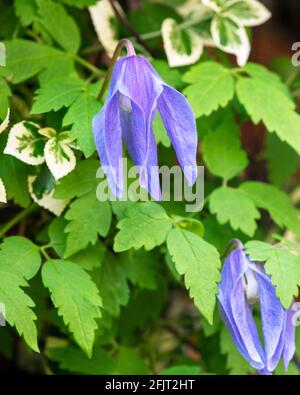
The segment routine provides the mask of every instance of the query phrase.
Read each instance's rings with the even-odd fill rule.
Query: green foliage
[[[249,241],[246,245],[246,250],[252,260],[256,261],[265,262],[265,271],[271,276],[272,282],[276,287],[276,294],[280,299],[282,304],[285,308],[289,308],[293,302],[293,298],[298,295],[298,286],[300,286],[300,258],[289,251],[279,246],[272,246],[266,243],[259,241]]]
[[[253,236],[257,226],[255,221],[261,217],[253,202],[241,190],[227,187],[223,187],[213,191],[209,199],[210,211],[217,216],[218,221],[223,224],[229,221],[234,230],[241,229],[246,235]]]
[[[126,209],[124,218],[118,223],[117,227],[119,230],[115,238],[114,249],[117,252],[125,251],[131,248],[137,249],[144,246],[146,250],[150,250],[157,246],[161,245],[166,239],[168,233],[172,227],[172,222],[162,207],[155,203],[150,202],[148,203],[138,203]]]
[[[244,191],[257,207],[268,211],[274,222],[278,224],[281,227],[286,227],[300,237],[300,224],[298,211],[292,205],[287,195],[283,192],[279,190],[274,186],[259,182],[253,182],[245,182],[239,187]]]
[[[189,289],[190,295],[194,300],[196,305],[207,320],[212,323],[215,304],[215,296],[217,292],[217,283],[220,279],[219,270],[221,264],[217,250],[211,245],[198,236],[186,230],[173,229],[168,236],[167,243],[168,249],[175,263],[176,268],[180,275],[184,276],[185,286]]]
[[[73,334],[76,341],[89,358],[91,357],[94,340],[94,333],[97,327],[96,319],[101,317],[100,307],[102,307],[102,301],[97,288],[87,273],[77,265],[70,261],[58,260],[48,260],[42,268],[42,276],[44,285],[50,290],[53,303],[58,310],[58,314],[63,317],[64,322]]]
[[[74,21],[67,13],[62,5],[54,3],[50,0],[37,0],[39,10],[39,14],[41,17],[41,22],[48,32],[53,38],[62,48],[71,53],[74,54],[77,52],[80,46],[81,42],[79,29]],[[72,36],[72,40],[68,39]]]
[[[251,259],[262,263],[274,286],[282,305],[287,308],[297,299],[300,283],[299,155],[300,151],[299,74],[288,59],[276,59],[271,63],[275,73],[258,64],[249,63],[251,28],[268,20],[271,13],[257,0],[213,0],[139,1],[139,7],[123,7],[125,2],[113,2],[119,11],[142,37],[142,41],[133,41],[137,55],[146,56],[163,81],[186,96],[194,112],[198,131],[197,164],[205,167],[204,187],[204,198],[200,212],[187,212],[186,205],[171,194],[171,201],[98,200],[101,167],[93,136],[92,119],[103,107],[106,93],[99,98],[117,41],[132,35],[113,11],[108,0],[0,0],[0,279],[0,320],[4,314],[8,326],[0,328],[0,357],[4,372],[14,367],[30,372],[40,363],[39,372],[54,374],[255,374],[254,370],[239,354],[215,307],[222,260],[227,254],[228,244],[234,239],[241,239]],[[153,129],[158,150],[158,163],[170,167],[178,164],[175,152],[161,117],[154,104]],[[287,374],[299,374],[298,366],[300,338],[296,333],[296,360],[290,364]],[[278,376],[286,373],[280,363],[274,372]],[[23,338],[31,354],[21,346],[19,337]],[[177,127],[177,139],[187,139]],[[171,176],[171,190],[175,183]],[[199,187],[192,190],[199,195]]]
[[[47,354],[50,359],[58,362],[61,369],[74,373],[81,374],[92,375],[111,374],[115,373],[115,365],[114,361],[110,355],[104,350],[98,347],[94,349],[92,358],[88,358],[81,350],[72,346],[67,346],[69,347],[51,348],[47,349]]]
[[[230,70],[215,62],[205,62],[195,66],[194,66],[184,75],[183,80],[191,85],[184,90],[184,93],[187,97],[194,111],[196,117],[204,115],[209,115],[220,107],[224,107],[233,99],[234,93],[234,79],[230,72]]]
[[[246,167],[248,163],[247,157],[245,152],[241,147],[238,128],[231,117],[227,117],[216,129],[208,132],[205,136],[203,142],[203,149],[204,159],[210,171],[215,175],[221,177],[226,181],[227,181],[234,177]]]
[[[71,56],[55,48],[40,43],[36,43],[28,40],[20,39],[16,39],[6,43],[7,55],[7,64],[12,74],[12,80],[14,84],[19,83],[39,73],[44,70],[48,71],[48,75],[55,74],[59,71],[61,73],[68,74],[72,68],[72,63]]]
[[[100,109],[99,103],[96,99],[95,89],[88,88],[87,90],[81,93],[69,108],[63,120],[63,125],[66,126],[72,125],[71,129],[71,133],[73,137],[77,139],[78,144],[84,153],[86,157],[90,157],[95,150],[95,144],[93,139],[91,126],[92,124],[92,120],[95,115]]]
[[[63,107],[69,107],[72,102],[78,97],[84,85],[84,82],[78,78],[72,77],[70,76],[61,78],[53,79],[46,83],[42,85],[42,87],[36,91],[37,95],[31,111],[32,114],[36,114],[48,112],[52,110],[56,111]]]
[[[91,191],[72,202],[69,209],[64,217],[69,221],[64,231],[68,233],[64,257],[67,258],[79,251],[87,247],[89,243],[95,244],[99,235],[105,237],[109,231],[111,223],[111,210],[109,202],[102,202],[98,200],[95,194],[95,191]]]
[[[1,264],[5,264],[11,267],[12,271],[18,272],[22,276],[27,280],[29,280],[35,276],[39,269],[41,264],[41,259],[39,251],[35,244],[34,244],[29,240],[23,237],[19,236],[12,236],[4,239],[2,244],[0,246],[0,260]]]
[[[244,107],[254,123],[256,124],[262,121],[265,125],[269,132],[275,132],[281,140],[285,141],[289,144],[299,153],[300,151],[300,139],[298,131],[300,126],[300,116],[294,110],[296,105],[287,93],[286,89],[280,81],[270,73],[262,68],[254,73],[245,66],[246,73],[247,71],[252,77],[239,77],[237,84],[237,95],[239,100]]]
[[[39,348],[37,342],[37,331],[35,323],[36,317],[32,309],[35,305],[32,299],[23,291],[22,287],[28,287],[28,284],[19,270],[15,270],[13,259],[8,260],[6,256],[6,261],[0,263],[0,273],[1,277],[0,292],[0,298],[1,302],[5,308],[4,312],[1,306],[1,313],[4,314],[6,320],[11,326],[15,326],[20,336],[23,336],[25,341],[32,350],[38,352]],[[1,254],[5,255],[2,249]],[[24,271],[28,274],[28,270]]]

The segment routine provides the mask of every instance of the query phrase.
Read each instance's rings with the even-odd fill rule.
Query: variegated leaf
[[[7,203],[6,190],[3,182],[0,178],[0,202],[3,203]]]
[[[44,152],[45,156],[46,164],[56,180],[60,179],[66,175],[74,169],[76,165],[76,158],[72,150],[68,144],[69,140],[60,139],[59,135],[56,137],[49,139],[45,146]]]
[[[29,192],[34,202],[38,204],[39,206],[44,208],[51,212],[57,216],[60,216],[63,211],[67,205],[69,201],[60,199],[55,199],[52,197],[54,190],[49,193],[45,194],[44,194],[42,198],[38,198],[35,194],[33,190],[33,184],[36,178],[36,176],[29,176],[28,179],[28,184]]]
[[[212,22],[211,27],[211,31],[213,39],[217,47],[224,51],[224,52],[236,55],[237,59],[238,66],[244,66],[248,59],[250,52],[250,44],[248,36],[246,31],[244,27],[239,25],[233,20],[230,18],[226,17],[216,14]]]
[[[162,34],[164,45],[165,50],[170,67],[174,67],[183,66],[195,63],[201,57],[203,50],[203,42],[200,36],[190,29],[181,30],[177,28],[177,23],[174,19],[168,18],[163,21],[162,28]]]
[[[215,13],[209,8],[200,3],[199,0],[190,0],[177,8],[177,10],[184,18],[192,19],[198,22],[193,28],[196,33],[201,37],[202,41],[205,46],[215,47],[215,44],[212,38],[210,26],[211,26],[211,21]]]
[[[229,0],[202,0],[202,4],[207,7],[211,9],[216,12],[220,12],[222,8],[226,3]]]
[[[8,109],[7,114],[4,120],[0,125],[0,134],[5,130],[6,130],[9,124],[10,113],[10,109]]]
[[[109,1],[107,0],[100,0],[94,5],[89,7],[89,12],[97,35],[99,40],[103,46],[106,50],[109,56],[112,56],[118,42],[114,20],[116,19],[115,14]],[[116,1],[115,4],[121,14],[123,11]]]
[[[264,23],[271,18],[271,13],[263,4],[256,0],[232,0],[228,1],[222,9],[222,14],[229,17],[235,21],[239,24],[245,26],[256,26]]]
[[[38,132],[39,128],[37,124],[31,122],[23,121],[14,125],[10,131],[7,143],[3,153],[14,156],[24,162],[30,165],[38,165],[44,162],[44,156],[43,152],[44,146],[44,140]]]

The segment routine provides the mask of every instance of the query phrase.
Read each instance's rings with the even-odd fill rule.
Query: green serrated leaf
[[[74,255],[73,255],[69,258],[72,262],[76,263],[84,269],[88,271],[90,271],[98,267],[103,263],[106,251],[106,248],[104,244],[103,244],[98,240],[95,245],[88,246],[86,249],[81,251]]]
[[[37,8],[35,0],[15,0],[14,3],[15,10],[16,14],[20,19],[22,26],[28,26],[36,19],[37,15]]]
[[[209,169],[213,174],[222,178],[227,181],[234,177],[244,170],[248,163],[246,152],[241,147],[238,127],[231,117],[227,116],[223,122],[214,130],[208,132],[205,136],[203,142],[203,149],[204,159]]]
[[[48,233],[51,245],[52,249],[53,248],[60,258],[62,258],[64,254],[65,247],[67,235],[63,232],[68,222],[62,217],[58,217],[53,220],[50,224],[48,228]]]
[[[237,84],[237,95],[239,100],[245,108],[254,123],[257,124],[262,121],[265,125],[269,132],[275,132],[281,140],[286,142],[300,154],[300,136],[299,132],[300,124],[300,115],[294,111],[295,107],[294,103],[281,88],[278,88],[278,83],[274,84],[265,78],[262,78],[257,76],[251,78],[245,77],[239,77]]]
[[[89,243],[95,244],[99,235],[105,237],[108,233],[110,228],[112,215],[110,205],[108,201],[101,202],[97,198],[95,191],[92,191],[80,197],[71,203],[70,207],[65,216],[65,218],[71,222],[65,227],[65,232],[68,233],[66,244],[66,248],[64,257],[66,258],[87,247]]]
[[[84,92],[79,95],[75,101],[68,110],[63,120],[63,125],[65,126],[72,125],[71,130],[71,135],[76,138],[77,138],[77,142],[86,157],[90,156],[94,153],[95,149],[95,145],[93,136],[92,131],[92,119],[100,109],[100,105],[96,98],[88,92]]]
[[[79,197],[87,193],[96,188],[97,182],[96,173],[100,166],[99,161],[94,159],[88,159],[79,162],[75,169],[69,174],[61,179],[54,192],[54,197],[58,199],[71,199],[75,197]]]
[[[0,177],[3,181],[6,187],[7,199],[13,199],[16,204],[22,207],[27,207],[30,202],[30,198],[29,194],[28,189],[27,179],[30,172],[30,167],[18,160],[13,156],[1,154],[0,157]],[[0,142],[0,150],[2,153],[6,142],[1,137]]]
[[[141,357],[138,352],[131,348],[130,347],[122,346],[119,351],[116,361],[116,370],[117,374],[122,375],[148,375],[149,371],[144,361]]]
[[[102,265],[94,270],[92,274],[93,279],[97,285],[98,289],[100,290],[103,303],[103,308],[106,313],[115,317],[119,316],[121,306],[126,306],[129,300],[129,287],[127,281],[127,275],[124,267],[117,257],[111,253],[107,252]]]
[[[212,214],[216,214],[218,221],[222,224],[229,222],[231,226],[234,230],[241,229],[243,232],[251,237],[254,233],[257,227],[256,220],[260,218],[260,213],[256,208],[252,200],[247,197],[241,190],[227,187],[223,187],[215,190],[213,192],[210,196],[209,201],[210,210]]]
[[[93,356],[89,358],[79,349],[72,346],[68,346],[69,347],[49,348],[47,351],[47,355],[50,359],[58,362],[61,369],[74,373],[88,375],[92,375],[115,374],[115,363],[109,353],[99,347],[95,348],[93,352]]]
[[[131,248],[139,249],[143,246],[146,250],[150,250],[157,246],[161,245],[166,239],[167,235],[172,228],[172,224],[170,219],[163,208],[156,203],[150,202],[146,203],[137,203],[126,209],[124,213],[124,218],[120,220],[117,226],[119,231],[115,237],[114,244],[114,251],[119,252],[125,251]]]
[[[66,76],[57,78],[48,81],[39,88],[36,92],[35,100],[33,106],[31,110],[31,114],[37,114],[44,113],[48,112],[52,110],[56,111],[63,107],[69,107],[75,100],[79,95],[85,85],[83,81],[78,78],[71,76]]]
[[[18,236],[12,236],[4,239],[2,244],[0,246],[0,263],[9,265],[12,269],[18,271],[24,278],[28,280],[34,277],[38,271],[40,267],[41,263],[41,259],[38,247],[34,244],[28,239],[24,237]]]
[[[247,253],[253,261],[265,262],[265,270],[271,277],[272,282],[276,288],[276,295],[279,297],[282,304],[285,308],[289,308],[293,302],[293,298],[298,295],[298,286],[300,286],[300,258],[289,251],[285,249],[278,247],[259,241],[248,241],[245,246]]]
[[[49,260],[43,265],[42,272],[42,277],[44,285],[50,290],[53,303],[58,310],[58,314],[63,317],[64,323],[68,326],[70,331],[74,334],[74,338],[78,344],[87,355],[89,357],[91,357],[95,335],[95,331],[97,328],[96,319],[101,318],[101,314],[100,307],[102,307],[102,300],[95,285],[88,274],[77,264],[63,260]]]
[[[136,250],[132,249],[120,256],[122,261],[127,275],[131,282],[141,288],[150,289],[155,289],[157,286],[157,256],[142,249]]]
[[[263,209],[269,212],[270,216],[277,225],[281,227],[287,227],[300,238],[300,226],[299,211],[293,208],[288,196],[283,192],[271,185],[260,182],[250,181],[240,185],[240,187],[248,196],[252,200],[256,207]]]
[[[15,326],[20,336],[23,336],[25,341],[32,350],[39,352],[37,341],[37,331],[35,323],[36,317],[32,309],[35,305],[31,298],[21,289],[26,286],[27,288],[28,284],[18,270],[14,267],[1,262],[0,265],[0,275],[1,279],[0,288],[0,293],[1,313],[4,313],[5,318],[11,326]]]
[[[7,65],[12,74],[12,82],[16,84],[25,80],[45,70],[48,70],[47,78],[52,74],[54,69],[58,74],[63,72],[62,66],[69,65],[71,61],[71,56],[59,50],[40,43],[22,39],[14,39],[14,40],[6,42],[7,56]]]
[[[230,70],[219,64],[218,63],[209,61],[201,63],[193,67],[184,75],[183,80],[191,85],[184,89],[184,93],[187,97],[194,111],[195,117],[199,117],[205,115],[209,115],[220,107],[225,107],[233,99],[234,93],[234,80]]]
[[[41,17],[41,22],[48,32],[59,45],[67,51],[73,54],[76,54],[80,47],[81,43],[80,32],[74,20],[66,11],[62,5],[53,2],[49,0],[36,0],[38,5],[38,11]]]
[[[216,295],[218,290],[217,283],[220,279],[219,269],[221,264],[218,252],[214,247],[195,234],[185,230],[173,229],[168,236],[167,243],[168,249],[175,263],[176,268],[180,275],[184,275],[184,279],[186,287],[190,292],[190,296],[194,299],[195,304],[207,320],[212,323],[214,310],[216,302]]]

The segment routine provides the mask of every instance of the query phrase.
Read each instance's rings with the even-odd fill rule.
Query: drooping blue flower
[[[107,98],[103,107],[93,120],[93,129],[94,137],[99,156],[110,187],[114,194],[120,198],[123,194],[123,171],[120,161],[122,157],[122,141],[124,141],[130,156],[139,170],[140,180],[140,185],[147,190],[154,199],[161,200],[161,195],[157,162],[157,149],[152,124],[158,112],[159,112],[186,178],[190,187],[195,182],[197,175],[196,157],[197,141],[197,134],[195,121],[193,113],[185,97],[173,88],[165,83],[146,59],[142,56],[130,55],[119,59],[115,65]]]
[[[263,374],[270,374],[276,367],[282,357],[286,370],[295,352],[295,323],[293,323],[293,317],[295,313],[292,309],[284,309],[276,295],[276,290],[271,281],[270,277],[266,274],[262,265],[249,260],[242,248],[240,248],[230,253],[225,262],[221,274],[222,280],[219,285],[218,302],[221,316],[239,352],[252,366]],[[253,316],[253,305],[259,302],[264,347],[261,342]]]

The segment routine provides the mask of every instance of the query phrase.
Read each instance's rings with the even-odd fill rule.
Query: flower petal
[[[95,142],[103,170],[106,175],[111,190],[115,196],[122,197],[123,193],[123,187],[124,181],[123,177],[122,156],[122,138],[120,117],[119,104],[119,93],[117,92],[108,100],[102,110],[93,118],[93,131]]]
[[[151,71],[148,60],[141,56],[130,56],[126,58],[123,78],[119,88],[120,92],[138,105],[144,113],[147,127],[149,127],[153,117],[153,113],[156,109],[156,102],[158,97],[162,91],[162,83]]]
[[[286,317],[286,312],[276,295],[276,290],[268,276],[264,273],[264,269],[256,264],[251,264],[251,266],[256,273],[256,277],[258,284],[259,299],[264,342],[267,364],[266,368],[270,371],[273,371],[276,367],[280,359],[283,350],[284,342],[284,337]]]
[[[286,323],[284,337],[284,342],[283,351],[282,355],[285,368],[287,371],[290,360],[293,358],[296,349],[295,344],[295,340],[296,324],[293,320],[295,313],[294,309],[289,309],[286,314]]]
[[[142,187],[146,189],[155,200],[161,200],[161,195],[158,171],[157,154],[157,149],[153,132],[151,127],[147,130],[144,114],[140,107],[136,103],[125,96],[122,96],[120,102],[121,112],[121,127],[126,146],[130,155],[140,174],[140,183]]]
[[[159,97],[157,102],[159,111],[168,134],[176,153],[178,159],[189,185],[193,185],[197,177],[196,151],[197,149],[197,134],[196,125],[193,112],[185,97],[170,86],[164,85],[162,94]]]
[[[223,317],[226,325],[238,350],[251,365],[257,369],[262,369],[265,367],[263,350],[260,342],[256,326],[252,316],[252,313],[246,299],[245,294],[243,280],[243,276],[249,268],[249,263],[243,251],[237,250],[231,253],[226,260],[222,272],[222,281],[219,287],[219,292],[218,297]]]

